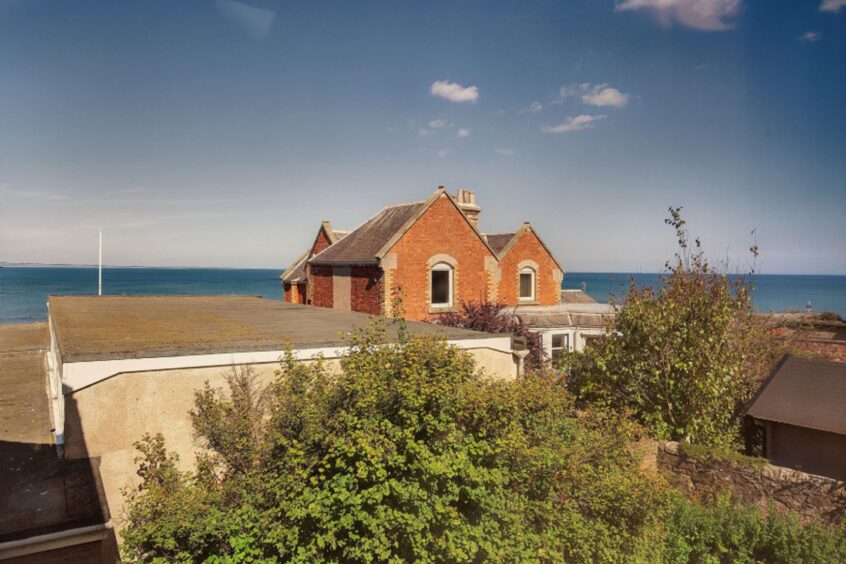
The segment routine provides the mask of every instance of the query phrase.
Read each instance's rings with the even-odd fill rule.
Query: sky
[[[669,206],[681,206],[693,236],[700,236],[709,256],[740,272],[748,268],[748,246],[759,244],[761,273],[846,274],[846,0],[628,0],[349,2],[251,0],[107,2],[0,0],[0,262],[97,263],[97,229],[102,227],[106,265],[257,267],[283,269],[311,244],[322,219],[339,229],[356,227],[386,205],[426,199],[439,185],[475,190],[483,232],[507,232],[529,220],[567,271],[656,272],[673,256],[675,237],[664,221]]]

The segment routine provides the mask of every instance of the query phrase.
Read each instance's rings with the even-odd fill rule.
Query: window
[[[431,274],[431,305],[434,307],[451,307],[453,295],[453,270],[451,266],[445,263],[438,263],[432,267]]]
[[[531,268],[527,267],[520,270],[519,281],[519,300],[526,300],[530,301],[535,299],[535,271]]]
[[[551,351],[551,357],[552,361],[559,359],[563,353],[569,350],[569,334],[552,334]]]

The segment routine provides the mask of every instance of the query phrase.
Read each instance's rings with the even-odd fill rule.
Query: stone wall
[[[657,444],[657,468],[664,473],[673,484],[685,491],[694,499],[704,499],[727,491],[746,502],[768,510],[770,505],[779,511],[792,510],[807,520],[823,520],[833,522],[846,515],[846,483],[836,480],[762,462],[758,464],[727,458],[709,457],[705,460],[687,455],[677,443],[667,442]]]

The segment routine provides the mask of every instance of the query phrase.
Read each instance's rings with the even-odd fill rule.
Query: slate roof
[[[311,249],[308,249],[293,263],[289,267],[280,277],[283,282],[296,282],[302,279],[305,279],[306,274],[305,269],[306,262]]]
[[[306,275],[305,268],[311,249],[310,247],[287,268],[280,277],[283,282],[290,283],[305,281]],[[351,232],[347,230],[333,230],[332,231],[336,242],[342,239]],[[328,221],[323,224],[328,226]]]
[[[489,245],[498,256],[516,234],[516,231],[511,233],[485,234]]]
[[[574,290],[569,289],[561,291],[560,299],[560,303],[575,304],[584,303],[582,304],[598,303],[593,298],[581,290]]]
[[[846,435],[846,364],[819,360],[807,360],[787,355],[779,364],[762,386],[744,413],[758,419]]]
[[[390,239],[420,212],[427,202],[417,202],[387,207],[343,238],[309,260],[310,264],[374,264],[378,262],[377,254]]]

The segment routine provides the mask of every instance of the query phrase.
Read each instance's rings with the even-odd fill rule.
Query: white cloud
[[[465,128],[459,128],[457,132],[457,137],[462,138],[464,138],[469,137],[471,133],[469,129]]]
[[[535,101],[529,106],[528,111],[532,113],[537,113],[542,111],[543,109],[543,105],[537,101]]]
[[[436,81],[431,85],[430,92],[431,94],[448,100],[455,103],[461,103],[468,102],[472,103],[476,102],[479,96],[479,92],[477,86],[465,87],[455,82],[443,81]]]
[[[718,31],[733,28],[733,22],[727,21],[736,16],[740,8],[741,0],[624,0],[615,6],[615,11],[628,11],[644,9],[654,14],[662,25],[668,26],[675,22],[696,29],[708,31]],[[845,0],[824,0],[824,4],[828,2],[838,2],[842,4]]]
[[[626,106],[629,100],[629,94],[624,93],[606,83],[602,84],[580,83],[561,87],[559,92],[561,100],[574,96],[579,96],[583,103],[594,106],[601,107],[610,107],[621,108]]]
[[[628,104],[629,95],[621,92],[621,91],[606,84],[601,85],[597,85],[592,88],[581,97],[582,101],[589,105],[601,107],[609,107],[622,108]]]
[[[817,42],[822,38],[822,34],[818,32],[808,31],[800,36],[800,40],[807,42]]]
[[[418,135],[423,138],[431,136],[435,134],[433,130],[425,128],[421,128],[417,130]]]
[[[837,13],[838,11],[846,5],[846,0],[823,0],[820,6],[820,11]]]
[[[579,84],[573,84],[566,86],[561,87],[559,92],[561,99],[581,94],[587,91],[591,88],[591,83],[581,83]]]
[[[584,114],[571,117],[564,122],[556,126],[544,126],[541,131],[545,133],[557,134],[577,131],[592,128],[594,122],[606,119],[608,115],[589,115]]]
[[[444,120],[440,119],[436,119],[428,122],[428,126],[433,129],[442,128],[446,126],[446,122]]]
[[[509,157],[513,156],[515,152],[511,149],[507,148],[498,148],[494,150],[498,154],[502,156]]]
[[[437,152],[437,156],[442,158],[447,156],[448,155],[448,151],[445,149],[439,149]]]

